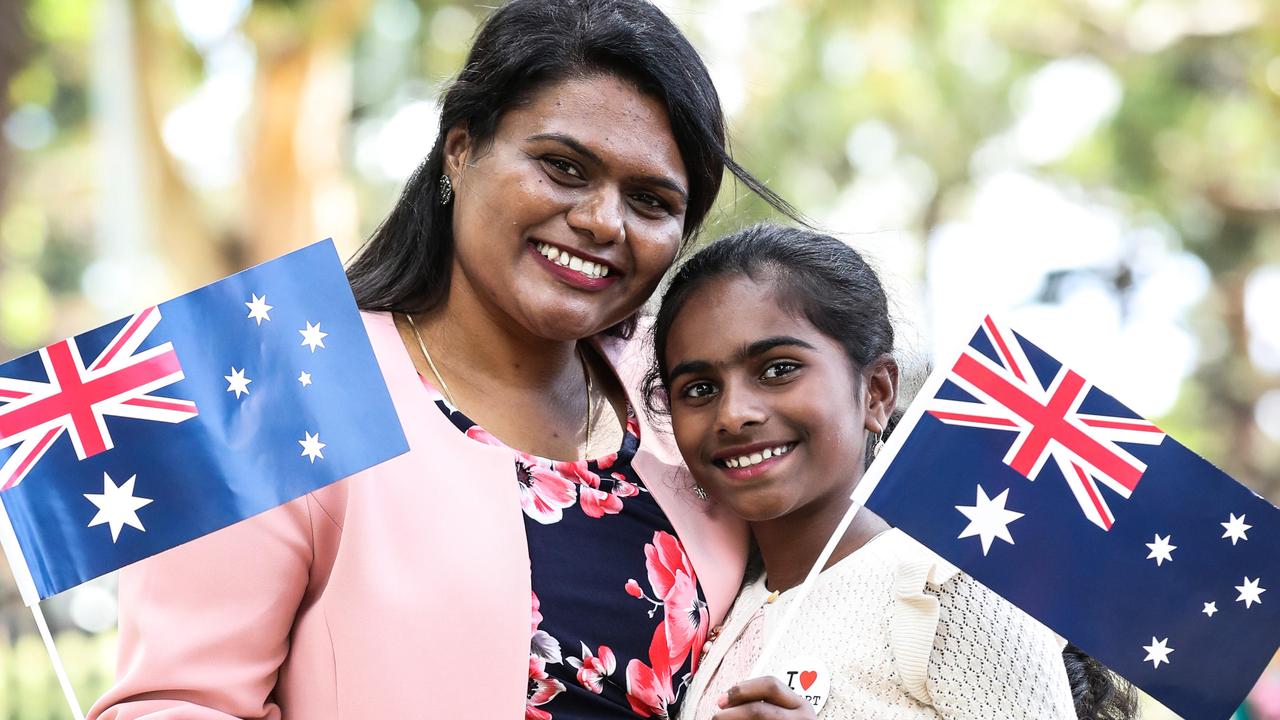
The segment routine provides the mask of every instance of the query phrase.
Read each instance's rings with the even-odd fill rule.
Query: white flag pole
[[[48,652],[61,688],[75,720],[84,720],[84,715],[57,650],[53,638],[38,602],[30,605],[30,608]]]
[[[818,576],[824,568],[861,506],[860,504],[852,504],[840,522],[803,582],[797,590],[780,622],[766,638],[762,649],[748,677],[754,678],[763,675],[777,645],[786,632],[816,582]]]

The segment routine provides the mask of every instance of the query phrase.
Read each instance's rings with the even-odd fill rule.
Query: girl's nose
[[[762,424],[767,420],[768,414],[758,397],[747,388],[726,386],[722,392],[716,415],[716,432],[732,435],[740,434],[749,426]]]

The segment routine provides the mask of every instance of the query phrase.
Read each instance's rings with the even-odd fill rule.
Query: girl
[[[897,401],[898,376],[885,294],[878,279],[858,253],[837,240],[805,230],[760,225],[720,241],[697,254],[679,270],[665,296],[654,327],[656,362],[648,387],[665,391],[676,441],[697,484],[695,492],[748,521],[765,571],[745,586],[695,676],[684,705],[684,719],[815,718],[815,708],[792,689],[825,695],[822,718],[1075,718],[1074,688],[1084,717],[1125,717],[1133,713],[1132,699],[1121,692],[1110,694],[1103,675],[1073,652],[1067,664],[1075,677],[1069,680],[1059,641],[1050,631],[864,508],[840,541],[796,621],[777,648],[771,669],[790,679],[791,687],[770,676],[743,681],[775,624],[851,502],[850,495],[886,431]]]

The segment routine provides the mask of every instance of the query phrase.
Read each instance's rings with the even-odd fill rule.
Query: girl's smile
[[[667,348],[672,419],[677,442],[697,482],[736,513],[752,521],[768,521],[803,509],[823,506],[842,495],[846,497],[861,473],[863,447],[847,439],[865,437],[865,387],[840,344],[813,327],[804,317],[782,309],[770,278],[753,279],[741,274],[709,281],[690,298],[671,328]]]

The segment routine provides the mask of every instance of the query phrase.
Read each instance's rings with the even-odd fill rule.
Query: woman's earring
[[[442,174],[439,180],[439,201],[441,205],[448,205],[451,201],[453,197],[453,186],[450,177],[446,174]]]
[[[694,493],[700,500],[704,501],[708,500],[709,496],[705,489],[701,485],[695,484],[693,488]]]
[[[884,433],[882,432],[877,437],[876,443],[872,450],[872,459],[878,456],[883,450],[884,446]]]

